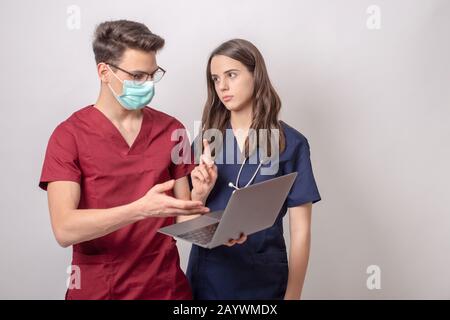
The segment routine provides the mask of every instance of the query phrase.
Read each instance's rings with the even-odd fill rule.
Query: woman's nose
[[[224,80],[221,80],[219,84],[219,88],[221,91],[228,90],[228,83],[226,79],[222,79]]]

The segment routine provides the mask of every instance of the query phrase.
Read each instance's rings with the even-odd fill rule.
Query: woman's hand
[[[205,138],[203,141],[204,151],[200,158],[200,164],[191,172],[191,176],[193,187],[191,194],[192,201],[199,200],[205,203],[208,196],[214,186],[218,176],[217,171],[217,166],[215,165],[211,155],[211,151],[207,140]],[[230,247],[236,244],[243,244],[247,239],[247,235],[241,234],[239,239],[231,239],[226,243],[223,244]]]
[[[211,151],[207,140],[205,138],[203,141],[204,149],[203,153],[200,158],[200,164],[191,172],[191,176],[193,188],[191,194],[191,199],[202,201],[204,204],[215,184],[218,175],[217,171],[217,167],[214,162],[211,155]]]
[[[236,244],[240,244],[244,243],[247,239],[247,236],[244,234],[242,232],[239,239],[231,239],[226,243],[224,245],[231,247],[235,245]]]

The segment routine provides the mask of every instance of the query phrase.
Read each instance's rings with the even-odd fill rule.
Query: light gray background
[[[166,39],[167,46],[158,56],[158,63],[169,71],[158,87],[152,106],[177,117],[192,131],[195,119],[199,121],[206,93],[204,73],[207,56],[214,47],[229,38],[240,37],[253,41],[264,55],[272,81],[282,98],[282,118],[303,133],[310,141],[314,171],[323,200],[314,206],[311,258],[303,295],[305,299],[450,298],[450,212],[449,208],[450,62],[450,0],[331,1],[263,1],[259,0],[229,1],[80,1],[4,1],[0,5],[1,135],[1,178],[0,299],[26,298],[61,299],[64,295],[71,250],[58,247],[50,227],[46,194],[37,187],[47,141],[55,126],[79,108],[95,102],[99,87],[91,44],[94,26],[104,20],[123,18],[141,21]],[[366,267],[377,264],[381,269],[381,290],[368,290]],[[369,30],[365,24],[370,15],[365,11],[373,3],[381,8],[381,30]],[[81,10],[81,29],[72,31],[67,26],[69,5],[77,5]],[[180,242],[182,266],[186,266],[189,246]]]

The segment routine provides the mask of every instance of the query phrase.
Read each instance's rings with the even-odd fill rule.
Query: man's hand
[[[191,194],[192,200],[199,200],[205,203],[208,196],[214,186],[218,176],[217,167],[214,163],[211,155],[211,151],[207,140],[205,138],[203,141],[204,149],[203,153],[200,158],[200,164],[191,172],[191,176],[193,188]]]
[[[136,204],[140,213],[147,217],[165,217],[183,215],[203,214],[209,212],[209,209],[205,207],[201,201],[195,201],[181,200],[167,195],[165,192],[173,189],[176,180],[171,180],[164,183],[156,185],[150,189],[144,197],[136,201]]]

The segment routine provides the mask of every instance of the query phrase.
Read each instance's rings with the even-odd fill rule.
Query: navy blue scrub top
[[[193,245],[190,253],[187,273],[193,292],[194,299],[283,299],[286,290],[288,277],[288,264],[286,248],[283,233],[283,225],[282,221],[289,207],[295,207],[310,202],[315,203],[321,199],[313,174],[310,158],[310,148],[307,140],[300,132],[281,121],[286,140],[285,150],[280,154],[278,171],[273,175],[261,175],[259,171],[253,183],[256,183],[293,172],[299,173],[280,212],[276,221],[272,227],[250,235],[245,243],[228,247],[223,245],[213,249],[206,249]],[[218,179],[205,204],[211,211],[224,210],[234,189],[228,186],[229,182],[235,183],[242,162],[231,164],[225,164],[225,157],[222,165],[216,162],[218,169]],[[258,161],[247,161],[242,170],[239,182],[239,187],[244,187],[251,178],[258,166]],[[236,159],[240,152],[237,146],[236,138],[234,138],[234,153]],[[220,157],[226,152],[226,143],[224,143]],[[267,167],[271,164],[262,166]]]

